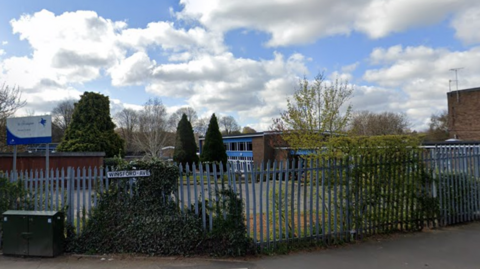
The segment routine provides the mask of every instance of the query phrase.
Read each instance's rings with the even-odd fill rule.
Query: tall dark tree
[[[195,163],[198,162],[198,157],[196,153],[196,148],[197,148],[193,131],[192,125],[188,119],[186,114],[183,114],[181,119],[178,124],[176,134],[175,151],[174,149],[173,159],[174,161],[183,165]]]
[[[110,115],[109,101],[108,97],[97,93],[89,92],[85,92],[81,97],[80,101],[76,104],[72,116],[72,120],[66,131],[64,138],[57,148],[58,151],[73,152],[105,152],[107,157],[112,157],[119,154],[123,155],[123,150],[124,142],[114,130],[115,126]]]
[[[223,139],[221,134],[215,114],[213,114],[210,121],[206,134],[205,138],[205,142],[203,146],[200,158],[201,162],[222,162],[224,166],[227,162],[227,158],[226,150],[223,143]]]

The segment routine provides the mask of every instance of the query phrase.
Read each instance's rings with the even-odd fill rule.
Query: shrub
[[[209,232],[205,231],[202,226],[202,217],[187,209],[182,213],[175,201],[179,172],[178,167],[156,160],[147,161],[119,165],[118,170],[141,169],[150,170],[151,176],[137,180],[136,186],[132,189],[126,188],[128,180],[119,180],[111,185],[109,191],[103,194],[99,202],[81,235],[76,237],[70,230],[67,250],[82,253],[142,253],[152,255],[177,255],[208,254],[217,256],[232,255],[243,255],[250,252],[253,248],[246,236],[245,219],[243,215],[243,204],[233,191],[227,189],[218,193],[223,201],[214,201],[217,207],[208,209],[210,214],[214,216],[214,229]]]

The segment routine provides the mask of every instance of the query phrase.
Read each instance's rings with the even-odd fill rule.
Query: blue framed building
[[[229,162],[239,170],[243,171],[246,167],[247,171],[251,168],[252,164],[260,165],[260,164],[269,160],[282,160],[287,159],[290,151],[286,148],[281,148],[275,147],[272,141],[279,137],[278,133],[270,132],[256,132],[258,133],[235,135],[231,135],[223,136],[223,142],[225,147]],[[205,137],[199,137],[199,145],[200,153],[202,152],[202,148],[205,141]]]

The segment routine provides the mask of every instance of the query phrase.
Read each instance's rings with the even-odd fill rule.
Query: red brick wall
[[[451,92],[447,93],[448,109],[449,131],[451,138],[455,137],[462,140],[480,140],[480,88],[476,88],[474,89],[470,89]]]
[[[255,165],[259,165],[264,161],[266,161],[265,150],[265,140],[263,136],[259,137],[253,137],[252,140],[252,148],[253,158]]]
[[[256,165],[260,165],[262,162],[273,161],[277,160],[278,161],[282,161],[288,159],[288,150],[284,149],[278,149],[286,146],[284,142],[278,135],[274,134],[266,134],[261,137],[252,137],[253,155],[254,161]]]
[[[91,167],[99,167],[103,166],[104,153],[73,153],[58,152],[54,153],[51,153],[49,159],[49,168],[52,169],[72,167],[76,168]],[[17,171],[20,171],[41,169],[45,170],[46,161],[44,153],[19,153],[17,156]],[[0,156],[0,171],[10,171],[13,167],[13,154],[2,153]]]

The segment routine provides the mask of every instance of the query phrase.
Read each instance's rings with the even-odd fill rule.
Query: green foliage
[[[436,180],[434,181],[438,184],[438,188],[440,191],[439,196],[442,197],[440,207],[442,216],[453,218],[463,217],[476,212],[472,205],[472,198],[476,196],[479,180],[474,177],[474,176],[464,172],[448,172],[438,173],[438,172],[434,174]]]
[[[154,159],[155,160],[118,164],[117,169],[121,170],[140,169],[150,170],[152,176],[138,179],[136,186],[133,190],[128,190],[126,180],[118,180],[111,185],[109,191],[101,195],[99,203],[86,225],[81,235],[77,236],[73,233],[73,229],[68,230],[69,234],[67,250],[82,253],[94,254],[99,253],[142,253],[152,255],[179,255],[208,254],[217,256],[232,255],[243,255],[253,249],[246,235],[245,222],[242,202],[233,191],[226,190],[219,192],[219,196],[225,198],[217,205],[226,205],[208,209],[214,216],[214,229],[207,233],[202,226],[202,217],[195,215],[193,211],[187,209],[182,213],[173,198],[176,194],[179,171],[177,167]]]
[[[0,214],[8,210],[21,210],[28,201],[25,201],[26,191],[23,185],[23,181],[20,180],[15,182],[10,182],[10,180],[0,173]]]
[[[269,194],[269,199],[273,209],[269,213],[269,225],[273,226],[275,230],[275,234],[277,238],[285,238],[287,232],[284,227],[283,227],[281,232],[279,228],[280,219],[284,226],[290,220],[286,220],[291,216],[287,216],[287,210],[290,210],[292,203],[296,209],[296,204],[295,200],[292,200],[291,195],[287,196],[285,189],[281,192],[276,189],[274,193],[272,189]],[[288,233],[290,237],[297,236],[291,222],[289,222],[288,225]],[[279,180],[278,184],[285,184],[284,189],[289,188],[290,187]],[[286,202],[289,207],[286,211],[285,207]],[[271,231],[269,236],[273,236],[273,231]],[[295,183],[291,181],[290,185]],[[291,212],[288,214],[291,215]]]
[[[30,209],[30,202],[27,198],[27,192],[24,187],[22,179],[15,182],[12,182],[7,178],[0,172],[0,214],[2,214],[8,210],[21,210]],[[0,224],[0,238],[2,238],[3,231],[2,226],[3,220]]]
[[[353,156],[365,156],[373,154],[379,155],[384,154],[388,155],[388,157],[402,156],[408,154],[415,153],[419,153],[420,138],[416,136],[398,135],[389,135],[385,136],[366,136],[344,137],[333,137],[326,141],[320,144],[322,150],[314,153],[314,155],[327,157],[328,158],[339,158]]]
[[[246,229],[243,202],[233,190],[229,189],[216,191],[220,198],[220,199],[213,202],[217,207],[209,209],[213,212],[215,212],[213,220],[213,230],[208,233],[205,240],[202,245],[208,252],[217,256],[242,256],[254,253],[254,245],[253,240],[246,235]],[[224,219],[224,212],[226,217]]]
[[[331,83],[325,83],[323,74],[318,74],[313,83],[311,83],[305,78],[299,82],[299,87],[295,92],[292,98],[287,100],[287,108],[281,115],[281,124],[275,123],[277,131],[283,131],[282,137],[292,149],[317,149],[319,144],[325,140],[325,135],[337,134],[345,131],[346,127],[351,116],[352,106],[347,104],[344,114],[341,109],[351,97],[353,93],[353,88],[345,81],[337,80]]]
[[[109,98],[100,94],[91,92],[85,92],[81,97],[80,101],[75,104],[75,108],[72,117],[72,121],[68,128],[62,141],[57,148],[58,151],[73,152],[105,152],[107,157],[112,157],[116,154],[122,153],[124,142],[114,130],[115,126],[110,116],[109,102]]]
[[[225,166],[228,157],[226,153],[226,150],[223,143],[223,139],[221,134],[215,114],[213,114],[210,121],[205,138],[205,142],[203,146],[200,158],[201,162],[206,162],[217,163],[222,162]]]
[[[423,228],[422,223],[418,220],[425,216],[431,216],[435,214],[434,201],[430,200],[431,194],[426,192],[425,186],[432,185],[431,180],[425,176],[425,167],[420,158],[419,139],[411,136],[382,136],[380,137],[345,137],[333,138],[327,143],[322,154],[330,162],[342,162],[344,166],[351,169],[340,174],[338,170],[330,170],[329,178],[337,182],[329,186],[339,186],[343,191],[346,200],[350,202],[348,210],[352,213],[353,226],[356,230],[360,230],[382,224],[389,223],[380,227],[386,232],[394,230],[417,230]],[[345,180],[348,174],[350,181]],[[344,186],[348,183],[348,191]],[[347,220],[339,220],[340,224]]]
[[[196,147],[195,139],[193,131],[191,124],[188,120],[186,114],[183,114],[181,119],[178,124],[177,128],[176,137],[175,148],[173,156],[173,160],[178,163],[180,163],[184,166],[187,164],[192,165],[192,163],[197,163],[199,158],[196,153],[197,145]]]

